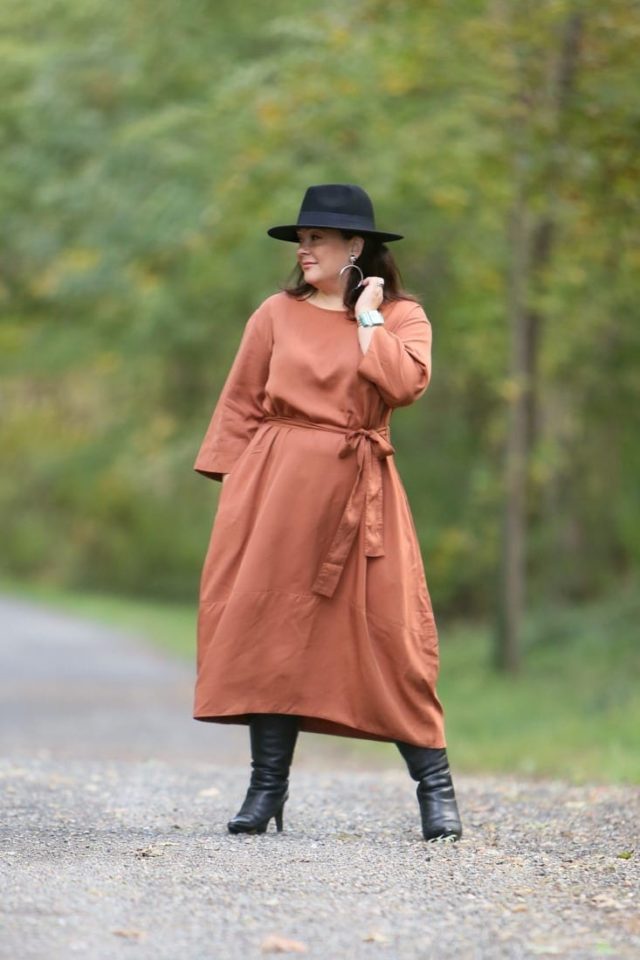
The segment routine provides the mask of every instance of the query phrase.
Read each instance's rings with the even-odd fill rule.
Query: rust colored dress
[[[250,713],[278,713],[299,715],[301,730],[374,740],[401,740],[418,746],[445,747],[442,709],[435,690],[438,667],[438,638],[411,511],[393,457],[388,425],[393,408],[410,404],[425,392],[430,378],[431,326],[419,304],[406,300],[382,305],[386,325],[374,328],[369,350],[362,354],[354,322],[345,312],[330,311],[279,293],[265,300],[250,318],[196,460],[195,470],[216,480],[229,473],[222,487],[201,581],[194,718],[205,721],[248,724]]]

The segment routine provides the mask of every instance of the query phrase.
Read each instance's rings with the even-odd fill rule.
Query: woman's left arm
[[[426,391],[431,375],[431,355],[432,333],[431,324],[419,303],[407,302],[406,313],[391,331],[386,325],[377,326],[362,331],[370,334],[369,342],[358,367],[358,373],[376,386],[386,404],[390,407],[406,406],[414,402]]]

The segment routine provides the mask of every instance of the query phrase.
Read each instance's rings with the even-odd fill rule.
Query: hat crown
[[[357,218],[359,227],[365,228],[365,222],[370,230],[375,230],[375,222],[373,206],[370,197],[360,186],[348,184],[326,184],[308,187],[301,205],[298,221],[302,226],[303,221],[307,222],[310,215],[319,214],[334,214],[340,217],[350,217]]]

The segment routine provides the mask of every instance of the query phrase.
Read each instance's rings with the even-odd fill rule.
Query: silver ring
[[[382,287],[383,287],[385,283],[384,279],[378,279],[376,284]]]

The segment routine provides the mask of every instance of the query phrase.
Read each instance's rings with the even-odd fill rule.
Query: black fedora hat
[[[298,242],[297,229],[311,227],[340,229],[361,235],[374,237],[383,242],[402,239],[403,235],[376,230],[373,207],[370,197],[360,186],[348,184],[324,184],[309,187],[304,196],[296,224],[271,227],[267,232],[271,237],[281,240]]]

